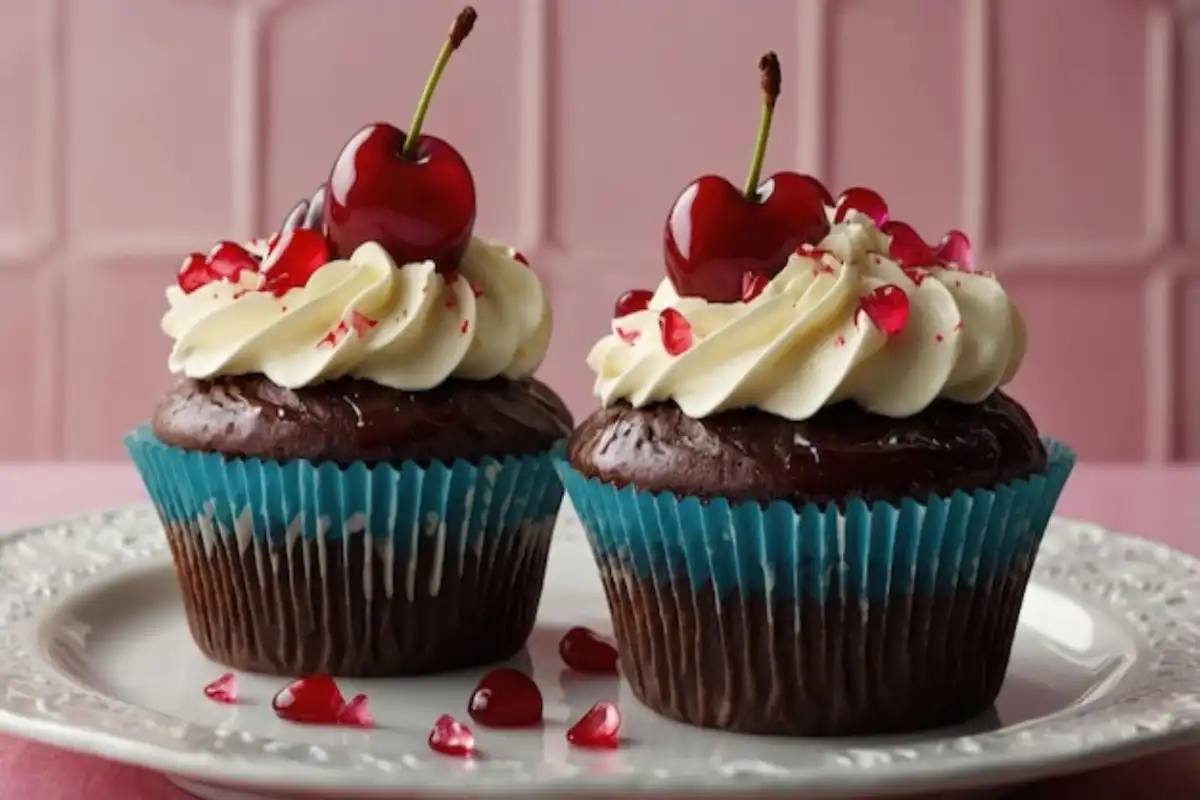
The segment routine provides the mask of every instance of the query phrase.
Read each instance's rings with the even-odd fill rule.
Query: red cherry
[[[475,737],[470,728],[455,720],[452,716],[444,714],[438,718],[430,732],[428,739],[429,746],[435,751],[447,755],[458,757],[468,757],[474,754],[475,748]]]
[[[860,299],[860,307],[881,331],[890,337],[895,336],[902,332],[906,325],[910,309],[910,302],[906,293],[897,285],[887,284],[877,288]]]
[[[855,210],[871,218],[877,226],[882,227],[889,220],[889,210],[887,204],[879,194],[873,190],[863,187],[854,187],[844,190],[836,204],[835,222],[842,222],[850,210]]]
[[[325,226],[336,253],[349,254],[366,241],[377,241],[400,264],[433,261],[438,271],[445,275],[455,272],[470,242],[476,215],[476,198],[473,177],[463,157],[447,142],[421,133],[431,98],[449,59],[473,28],[477,13],[468,6],[459,14],[441,50],[407,133],[385,122],[364,127],[350,139],[333,166],[326,191]]]
[[[889,257],[900,265],[910,267],[923,267],[932,266],[936,260],[934,252],[911,226],[901,221],[891,220],[881,227],[882,232],[890,236]]]
[[[668,308],[661,311],[659,317],[660,331],[664,348],[669,355],[678,356],[690,349],[694,342],[694,335],[690,324],[684,315],[672,308]]]
[[[760,186],[755,198],[750,200],[724,178],[710,175],[697,179],[680,194],[668,216],[664,238],[667,272],[680,296],[700,296],[712,302],[734,302],[742,299],[742,280],[745,272],[756,272],[771,278],[781,270],[792,253],[803,243],[818,243],[828,231],[824,202],[810,177],[786,172],[777,174]]]
[[[333,678],[327,675],[314,675],[293,681],[277,693],[272,701],[272,707],[277,716],[288,721],[310,724],[334,725],[340,723],[345,700]]]
[[[754,272],[747,272],[743,275],[742,290],[742,301],[747,303],[759,296],[769,283],[769,279],[760,273]]]
[[[809,183],[813,192],[821,198],[823,205],[830,208],[834,207],[835,202],[827,187],[821,181],[810,175],[804,174],[800,176],[804,181]]]
[[[619,297],[615,305],[614,318],[621,318],[647,309],[649,304],[653,297],[652,291],[636,289],[627,291]]]
[[[959,230],[951,230],[941,239],[934,252],[935,256],[940,260],[949,264],[956,264],[960,270],[971,271],[974,265],[972,245],[968,237]]]
[[[613,749],[619,746],[620,740],[621,715],[616,705],[608,702],[600,702],[595,705],[577,722],[567,731],[566,738],[569,743],[579,747],[601,749]]]
[[[207,257],[209,269],[216,278],[236,282],[244,270],[255,272],[259,270],[259,261],[240,245],[232,242],[224,241],[214,246]]]
[[[226,672],[203,688],[206,697],[216,702],[224,704],[236,704],[238,699],[238,689],[236,677],[232,672]]]
[[[565,664],[573,670],[580,673],[613,675],[617,674],[618,651],[613,645],[591,629],[577,626],[569,629],[559,642],[559,653]]]
[[[376,241],[401,265],[432,260],[440,273],[447,274],[456,270],[470,242],[476,213],[475,187],[471,173],[463,157],[449,143],[431,136],[420,136],[416,159],[401,156],[407,134],[389,124],[374,124],[361,130],[350,140],[335,163],[330,177],[324,224],[337,253],[348,254],[367,241]]]
[[[299,227],[324,233],[324,212],[326,201],[326,184],[322,183],[314,192],[313,196],[306,202],[306,210],[303,218],[299,223]]]
[[[543,698],[537,685],[531,678],[518,670],[510,668],[500,668],[488,672],[480,681],[471,696],[468,707],[468,714],[479,724],[490,727],[526,727],[538,725],[543,719]]]
[[[265,278],[262,289],[280,297],[291,289],[304,287],[314,272],[331,260],[328,242],[319,232],[305,229],[295,229],[281,234],[278,242],[264,260],[262,268]]]
[[[374,726],[374,719],[368,708],[367,698],[366,694],[358,694],[342,707],[338,715],[337,724],[349,727],[370,728]]]
[[[185,259],[178,272],[177,279],[178,284],[185,294],[189,294],[214,281],[217,277],[210,271],[205,255],[195,253],[190,255]]]

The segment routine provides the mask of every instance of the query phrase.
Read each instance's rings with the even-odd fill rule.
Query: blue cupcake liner
[[[899,594],[944,594],[988,580],[1015,566],[1028,572],[1063,487],[1076,461],[1075,453],[1063,443],[1045,437],[1049,460],[1047,472],[990,488],[892,503],[851,500],[841,506],[810,504],[799,507],[783,501],[761,504],[648,492],[589,479],[571,467],[560,447],[553,459],[602,569],[622,568],[662,586],[686,577],[696,591],[712,585],[720,596],[730,592],[815,600],[862,598],[880,599]]]
[[[432,547],[454,554],[472,550],[481,555],[492,553],[528,522],[554,523],[564,494],[549,452],[519,457],[485,458],[481,462],[373,464],[357,462],[346,467],[303,460],[273,461],[191,451],[163,444],[145,424],[126,436],[125,444],[165,525],[173,529],[188,530],[211,545],[216,539],[235,540],[242,551],[253,542],[266,544],[271,551],[289,550],[299,541],[331,544],[353,535],[364,535],[399,561],[415,559],[420,551]]]

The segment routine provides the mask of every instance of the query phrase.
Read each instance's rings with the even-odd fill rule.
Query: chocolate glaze
[[[872,414],[848,401],[823,409],[806,421],[794,422],[754,409],[731,410],[701,420],[688,417],[672,402],[635,409],[623,403],[598,410],[578,427],[570,439],[569,460],[582,474],[618,485],[709,498],[720,496],[735,501],[840,503],[851,498],[891,502],[992,486],[1047,469],[1047,453],[1026,410],[1000,391],[980,403],[969,405],[939,400],[912,418],[894,419]]]
[[[855,736],[910,732],[963,723],[987,711],[999,693],[1005,676],[1032,560],[1027,558],[990,582],[943,595],[898,595],[883,601],[855,596],[832,597],[823,602],[731,593],[717,597],[711,585],[695,592],[686,577],[662,584],[640,578],[619,565],[602,571],[624,674],[638,700],[654,711],[687,724],[743,733],[801,736]]]
[[[417,392],[397,391],[369,381],[344,378],[294,390],[282,388],[259,374],[203,380],[181,380],[155,409],[152,430],[162,442],[185,449],[275,460],[304,459],[316,462],[331,461],[343,466],[359,460],[371,463],[414,461],[421,464],[458,459],[477,461],[486,456],[516,456],[544,451],[568,434],[573,420],[562,399],[537,379],[480,381],[450,380],[430,390]]]

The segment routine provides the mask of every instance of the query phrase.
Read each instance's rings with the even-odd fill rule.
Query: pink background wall
[[[472,163],[480,193],[479,231],[520,246],[546,278],[558,312],[557,338],[543,373],[581,412],[590,405],[585,349],[606,326],[612,300],[622,289],[653,285],[661,276],[660,227],[674,194],[695,175],[714,170],[742,180],[757,118],[755,59],[768,47],[780,52],[786,80],[767,168],[799,168],[824,176],[833,188],[863,182],[880,188],[899,215],[935,239],[947,227],[965,228],[1023,306],[1032,328],[1032,350],[1013,391],[1030,405],[1044,429],[1074,441],[1089,459],[1156,460],[1200,458],[1200,8],[1180,0],[475,0],[482,19],[436,99],[430,130],[454,141]],[[166,385],[166,341],[157,328],[165,287],[186,252],[266,231],[323,177],[344,140],[361,124],[379,117],[405,124],[457,2],[403,0],[0,0],[0,335],[6,358],[0,389],[0,458],[119,458],[121,433],[145,415]]]

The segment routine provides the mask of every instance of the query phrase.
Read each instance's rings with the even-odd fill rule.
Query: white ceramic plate
[[[740,736],[697,730],[658,718],[639,706],[617,679],[584,679],[563,671],[556,643],[570,625],[610,630],[601,590],[578,521],[566,510],[556,537],[539,625],[524,658],[546,697],[546,723],[540,731],[495,732],[475,727],[482,758],[466,761],[436,755],[425,744],[432,721],[446,711],[469,723],[464,704],[483,669],[424,679],[343,682],[348,692],[367,692],[379,727],[371,731],[301,727],[276,720],[268,702],[283,681],[242,675],[240,706],[221,706],[203,697],[202,687],[223,671],[199,655],[189,638],[159,525],[149,507],[140,506],[61,521],[18,532],[0,541],[0,730],[166,772],[192,791],[209,798],[315,795],[382,798],[405,794],[572,795],[805,793],[805,797],[858,797],[995,787],[1112,762],[1200,739],[1200,562],[1166,548],[1072,521],[1054,520],[1026,600],[1007,682],[993,713],[962,729],[883,739],[807,741]],[[573,751],[565,742],[566,725],[598,700],[616,698],[624,711],[626,744],[614,752]]]

